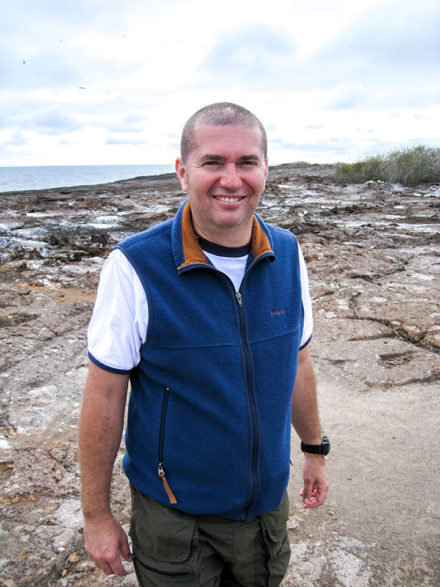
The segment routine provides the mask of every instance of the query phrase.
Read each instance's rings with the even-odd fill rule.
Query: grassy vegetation
[[[412,186],[423,183],[440,183],[440,148],[432,148],[420,145],[415,147],[396,151],[384,156],[372,156],[352,164],[344,163],[338,163],[335,178],[340,183],[361,183],[371,180],[379,180],[391,183],[398,183],[408,186]]]

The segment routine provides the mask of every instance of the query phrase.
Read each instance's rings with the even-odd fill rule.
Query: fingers
[[[305,486],[300,492],[302,499],[305,508],[315,508],[321,506],[325,501],[328,489],[328,485],[321,487],[316,483],[310,488]]]
[[[99,563],[96,561],[94,561],[97,568],[99,568],[107,575],[115,574],[112,567],[111,564],[110,564],[106,562]]]
[[[130,562],[134,561],[133,560],[133,556],[130,549],[128,541],[126,536],[124,536],[124,538],[121,543],[120,548],[120,552],[125,561]]]
[[[309,457],[305,459],[303,470],[304,486],[300,493],[305,508],[311,509],[321,506],[325,501],[329,485],[323,459],[315,459]]]
[[[122,564],[119,557],[111,561],[102,561],[100,562],[95,560],[95,565],[103,571],[106,575],[110,575],[114,574],[122,577],[123,576],[127,575],[127,571]]]
[[[326,497],[326,491],[322,491],[318,488],[314,487],[312,490],[310,495],[307,498],[302,491],[300,493],[303,499],[304,507],[309,509],[314,508],[321,506],[324,502]]]
[[[108,556],[96,557],[90,556],[94,562],[97,568],[101,569],[106,575],[110,575],[114,574],[120,576],[126,576],[127,572],[122,563],[118,552],[115,557],[109,558]]]
[[[126,576],[128,573],[121,561],[120,554],[127,562],[131,562],[133,559],[126,537],[120,544],[119,549],[112,558],[103,556],[99,559],[94,559],[96,566],[102,570],[105,574],[109,575],[114,574],[120,576]]]
[[[112,517],[96,522],[85,522],[84,527],[85,545],[86,551],[97,567],[101,569],[106,575],[114,574],[120,576],[126,576],[127,572],[122,563],[121,557],[128,562],[133,560],[130,550],[127,536],[117,521]]]

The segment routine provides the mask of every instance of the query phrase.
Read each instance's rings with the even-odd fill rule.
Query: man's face
[[[239,246],[247,243],[251,237],[252,218],[265,186],[268,170],[263,150],[261,132],[258,127],[245,127],[240,125],[228,126],[213,126],[199,123],[195,129],[196,147],[191,150],[185,164],[180,158],[176,162],[176,171],[184,191],[189,193],[195,231],[208,240],[227,246]]]

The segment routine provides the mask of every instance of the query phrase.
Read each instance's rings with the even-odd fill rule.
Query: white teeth
[[[217,199],[226,203],[232,203],[240,201],[243,198],[239,197],[232,197],[220,196],[216,196],[216,200]]]

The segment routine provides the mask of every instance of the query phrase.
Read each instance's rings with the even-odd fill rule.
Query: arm
[[[91,363],[84,392],[79,431],[79,443],[82,486],[82,504],[84,519],[84,541],[86,550],[97,566],[107,574],[126,575],[120,556],[129,561],[131,557],[127,536],[118,522],[113,516],[110,509],[110,492],[111,480],[114,463],[121,441],[128,382],[128,375],[121,375],[108,372]]]
[[[316,390],[316,381],[312,359],[307,346],[299,352],[298,369],[292,397],[292,424],[299,437],[307,444],[321,444],[321,430],[319,420]],[[304,485],[301,494],[305,508],[311,508],[318,507],[324,503],[329,485],[325,467],[325,461],[323,456],[304,453],[303,477]]]

